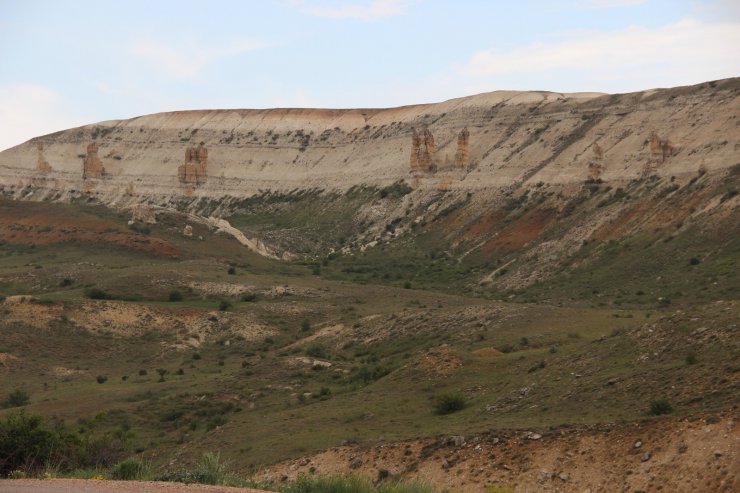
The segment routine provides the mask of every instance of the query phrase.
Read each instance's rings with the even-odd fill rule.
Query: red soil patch
[[[177,249],[162,239],[154,238],[123,228],[115,222],[86,214],[72,214],[69,210],[55,207],[47,207],[42,210],[34,204],[6,201],[1,201],[0,206],[0,240],[11,244],[26,245],[38,244],[40,245],[73,242],[111,244],[129,249],[158,254],[174,256],[180,253]]]
[[[490,253],[497,250],[510,251],[515,251],[520,249],[528,243],[538,238],[547,227],[554,222],[555,218],[554,214],[550,211],[538,211],[523,215],[520,219],[505,227],[495,236],[489,240],[482,246],[481,250],[486,253]]]
[[[469,239],[483,233],[489,232],[491,230],[501,221],[504,216],[501,212],[498,211],[480,218],[467,229],[462,235],[463,239]]]

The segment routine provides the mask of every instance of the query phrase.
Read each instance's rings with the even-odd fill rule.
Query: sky
[[[298,107],[386,107],[437,101],[496,90],[525,90],[623,92],[691,84],[740,75],[740,0],[562,0],[546,1],[524,0],[243,0],[239,1],[99,0],[0,0],[0,149],[11,147],[38,135],[94,122],[186,109]]]

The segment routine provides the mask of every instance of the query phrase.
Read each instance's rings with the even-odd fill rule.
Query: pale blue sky
[[[386,0],[163,1],[0,0],[0,149],[15,145],[36,135],[96,121],[123,118],[162,111],[204,108],[326,107],[382,107],[436,101],[499,89],[620,92],[687,84],[740,75],[740,0],[701,1],[625,0],[496,1]]]

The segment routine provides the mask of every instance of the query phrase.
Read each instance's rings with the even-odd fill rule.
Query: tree
[[[160,377],[159,382],[163,382],[165,381],[164,377],[168,372],[168,370],[163,368],[159,368],[156,370]]]

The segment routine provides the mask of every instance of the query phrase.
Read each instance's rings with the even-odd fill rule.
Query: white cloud
[[[298,5],[303,13],[314,16],[335,19],[358,19],[366,21],[373,21],[385,17],[405,14],[405,6],[403,0],[373,0],[368,4],[318,5],[305,5],[304,1],[293,2]]]
[[[536,74],[544,75],[562,71],[572,74],[579,74],[594,80],[639,80],[641,75],[650,73],[666,80],[668,85],[682,84],[686,80],[700,81],[740,75],[740,53],[736,48],[740,43],[740,22],[736,21],[713,24],[707,24],[694,20],[686,19],[677,23],[654,29],[634,26],[622,31],[610,32],[589,31],[565,36],[554,42],[545,44],[539,43],[506,51],[493,49],[475,53],[461,69],[462,74],[471,77],[505,77]]]
[[[33,137],[81,125],[86,123],[82,117],[68,113],[62,106],[61,98],[54,92],[45,86],[33,84],[0,85],[0,150],[5,149],[24,142]]]
[[[647,0],[588,0],[587,2],[588,6],[596,8],[615,8],[631,6],[646,3]]]
[[[206,46],[193,44],[175,47],[157,40],[147,39],[139,39],[132,43],[129,50],[131,54],[148,62],[155,68],[173,77],[185,79],[194,77],[207,65],[222,59],[234,56],[265,47],[265,43],[254,40],[239,40],[217,45]]]

